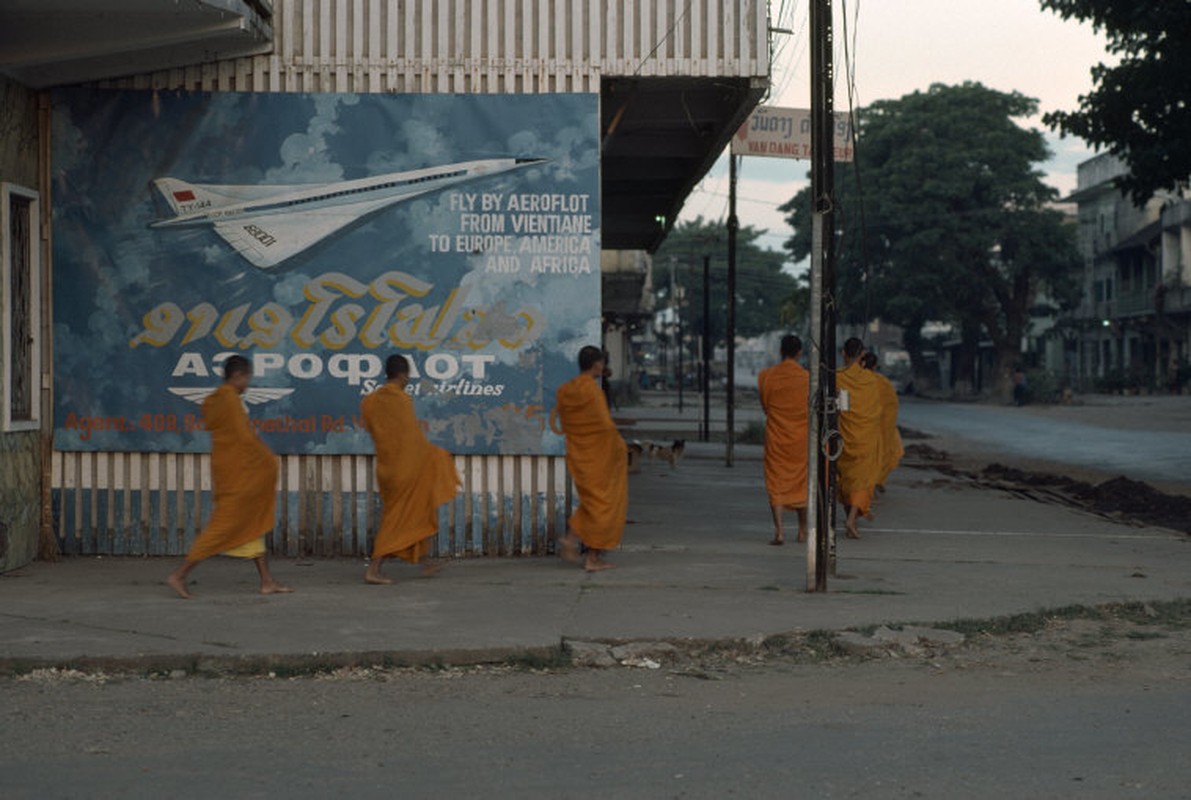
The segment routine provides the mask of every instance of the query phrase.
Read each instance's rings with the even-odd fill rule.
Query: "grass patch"
[[[840,651],[834,641],[837,631],[823,630],[813,630],[805,633],[780,634],[768,637],[763,643],[762,647],[767,656],[788,658],[796,663],[804,663],[820,661],[840,655]]]
[[[1183,629],[1191,626],[1191,597],[1169,601],[1158,601],[1146,603],[1135,602],[1118,604],[1111,604],[1101,607],[1111,616],[1138,624],[1147,625],[1161,625],[1176,629]]]
[[[1191,598],[1168,601],[1113,603],[1096,606],[1074,605],[986,619],[963,618],[944,622],[926,623],[934,627],[956,631],[969,636],[987,635],[994,636],[1038,632],[1054,621],[1070,620],[1126,621],[1139,625],[1159,625],[1174,629],[1182,629],[1191,626]]]
[[[547,670],[568,668],[572,666],[572,660],[570,654],[561,647],[557,647],[546,651],[533,651],[507,659],[504,663],[507,666],[519,669],[538,670]]]
[[[956,631],[970,637],[982,635],[996,636],[1026,633],[1037,633],[1056,620],[1087,619],[1103,619],[1104,615],[1096,608],[1079,605],[1073,605],[1054,609],[983,619],[964,618],[936,623],[924,623],[937,628]]]

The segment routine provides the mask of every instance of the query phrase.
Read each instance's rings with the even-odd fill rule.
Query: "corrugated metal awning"
[[[273,47],[272,6],[269,0],[188,0],[182,3],[159,0],[5,0],[0,6],[0,71],[27,87],[42,88],[86,82],[269,52]]]
[[[718,77],[713,80],[687,77],[683,78],[604,78],[601,88],[601,111],[603,136],[602,171],[603,247],[607,249],[642,249],[653,253],[668,233],[695,184],[703,178],[764,94],[768,79]]]

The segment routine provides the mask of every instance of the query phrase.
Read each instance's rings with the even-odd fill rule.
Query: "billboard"
[[[385,357],[402,352],[414,365],[409,390],[431,439],[454,453],[562,453],[562,443],[545,424],[556,387],[573,376],[579,347],[600,341],[598,96],[594,95],[417,95],[217,93],[72,89],[53,92],[53,283],[56,449],[197,452],[210,448],[201,420],[201,402],[221,381],[220,363],[233,353],[251,358],[256,377],[244,400],[261,437],[278,453],[364,453],[372,446],[359,421],[359,400],[382,381]]]
[[[763,106],[759,106],[738,130],[731,142],[731,155],[760,156],[799,159],[811,159],[811,110]],[[853,161],[854,133],[850,115],[845,112],[835,112],[834,117],[834,161]]]

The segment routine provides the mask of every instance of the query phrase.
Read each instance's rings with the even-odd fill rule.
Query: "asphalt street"
[[[1102,675],[1057,664],[1036,673],[992,666],[958,670],[886,661],[840,666],[814,665],[761,668],[715,680],[637,669],[552,672],[443,672],[291,679],[122,680],[107,685],[69,681],[0,683],[0,728],[6,732],[0,783],[8,800],[76,797],[411,798],[791,798],[1181,798],[1188,797],[1191,696],[1180,682],[1137,679],[1110,667]]]
[[[358,560],[275,560],[274,571],[299,590],[293,595],[260,597],[246,565],[222,560],[203,565],[192,601],[178,600],[160,581],[174,564],[152,559],[82,558],[32,565],[0,579],[0,665],[10,676],[0,680],[0,796],[5,798],[144,797],[509,797],[644,798],[667,797],[1188,798],[1191,697],[1181,619],[1110,638],[1094,620],[1064,645],[1028,633],[987,656],[982,641],[939,655],[902,654],[869,661],[765,662],[715,673],[683,671],[682,666],[534,669],[574,642],[712,642],[747,653],[770,636],[901,623],[999,618],[1074,605],[1177,603],[1190,595],[1187,536],[988,489],[921,464],[898,469],[860,541],[843,540],[828,593],[808,594],[804,546],[771,547],[759,445],[741,445],[731,469],[722,461],[723,445],[691,443],[678,466],[648,460],[631,479],[630,523],[613,571],[587,575],[551,557],[460,560],[432,581],[396,569],[394,586],[363,586]],[[1107,438],[1116,408],[1055,412],[926,402],[904,402],[903,423],[996,456],[1050,428],[1059,459],[1083,438]],[[1182,406],[1171,405],[1125,432],[1155,434],[1176,444],[1169,454],[1179,470]],[[958,438],[946,425],[1003,431],[985,442]],[[284,678],[331,666],[342,668],[312,677]],[[424,664],[427,669],[387,669],[389,664]],[[518,657],[521,669],[494,665]]]
[[[1191,481],[1191,432],[1179,423],[1160,430],[1142,430],[1105,424],[1106,415],[1099,415],[1099,424],[1076,421],[1065,415],[1061,409],[1039,412],[1007,406],[949,403],[908,398],[901,401],[898,421],[904,426],[930,434],[958,437],[993,455],[1002,454],[1069,464],[1148,481]],[[1122,417],[1155,412],[1139,404],[1133,407],[1122,405],[1117,407]],[[1191,398],[1174,398],[1190,404]]]

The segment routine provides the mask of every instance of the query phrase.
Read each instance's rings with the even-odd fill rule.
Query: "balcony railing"
[[[1153,288],[1136,291],[1119,293],[1116,299],[1116,310],[1118,315],[1127,316],[1154,313],[1154,293]]]

